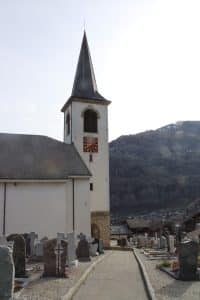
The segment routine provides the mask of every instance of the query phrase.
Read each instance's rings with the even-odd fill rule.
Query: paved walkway
[[[73,298],[73,300],[127,300],[148,300],[138,266],[136,261],[132,252],[122,251],[113,251],[109,256],[104,259],[101,263],[97,265],[93,272],[90,274],[86,281],[81,287],[77,293]]]

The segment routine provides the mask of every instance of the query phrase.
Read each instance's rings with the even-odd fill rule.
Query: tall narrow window
[[[89,109],[85,111],[84,116],[84,132],[98,133],[97,132],[97,113],[94,111],[90,109]]]
[[[90,191],[93,191],[93,183],[90,183]]]
[[[68,113],[66,117],[66,121],[67,135],[71,134],[70,133],[70,114]]]

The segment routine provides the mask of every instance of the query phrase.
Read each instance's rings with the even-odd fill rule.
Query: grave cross
[[[57,243],[55,248],[54,251],[54,252],[56,256],[56,275],[59,276],[61,272],[61,256],[63,252],[63,248],[61,244],[61,240],[59,239],[57,239]]]
[[[86,235],[85,235],[81,232],[78,236],[77,234],[77,238],[79,238],[81,240],[85,240],[86,239]]]

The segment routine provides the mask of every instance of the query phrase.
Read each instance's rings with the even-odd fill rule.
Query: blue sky
[[[48,135],[62,140],[63,132],[63,117],[60,109],[70,95],[72,87],[85,21],[85,26],[89,43],[99,91],[103,96],[112,101],[109,110],[109,122],[110,140],[124,134],[130,134],[149,129],[154,129],[169,123],[184,120],[200,120],[199,104],[200,96],[200,44],[199,40],[200,32],[200,2],[196,0],[174,0],[162,1],[150,0],[146,1],[122,0],[83,1],[53,0],[0,0],[0,99],[1,103],[0,118],[0,132],[10,132]]]

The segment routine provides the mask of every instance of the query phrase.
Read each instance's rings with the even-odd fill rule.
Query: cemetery
[[[147,233],[144,235],[138,235],[133,238],[133,244],[136,248],[140,249],[140,253],[144,256],[145,260],[157,261],[156,268],[166,273],[176,279],[184,281],[189,281],[200,280],[199,244],[198,237],[191,239],[186,235],[183,239],[179,240],[177,235],[168,234],[167,236],[159,235],[156,233],[154,237],[150,236],[150,238]]]
[[[185,227],[181,224],[173,232],[165,231],[163,228],[157,232],[150,234],[147,233],[143,234],[137,233],[131,238],[131,242],[135,256],[139,264],[145,271],[147,279],[150,282],[151,288],[155,295],[156,299],[199,299],[200,264],[199,229],[199,224],[196,224],[195,229],[191,232],[185,232]]]
[[[89,238],[81,232],[76,238],[74,233],[63,234],[58,232],[56,237],[52,239],[45,237],[39,240],[38,235],[34,232],[23,234],[12,234],[6,237],[4,236],[0,237],[0,299],[20,299],[20,296],[32,296],[35,292],[39,298],[43,296],[45,292],[51,292],[52,296],[48,296],[48,300],[63,296],[67,291],[83,273],[89,266],[93,262],[98,259],[98,256],[104,254],[103,244],[101,240]],[[46,288],[49,284],[51,288]]]

